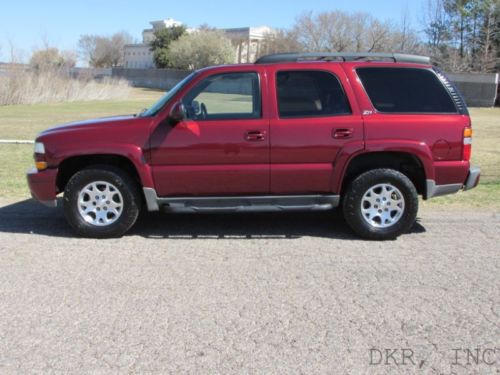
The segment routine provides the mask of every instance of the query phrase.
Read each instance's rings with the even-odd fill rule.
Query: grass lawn
[[[162,91],[143,89],[133,89],[131,97],[127,100],[117,101],[99,101],[79,102],[46,104],[24,105],[0,106],[0,139],[33,139],[41,131],[50,127],[63,123],[106,116],[137,113],[142,109],[148,107],[162,95]]]
[[[124,101],[103,101],[47,104],[32,105],[0,106],[0,139],[33,139],[38,132],[54,125],[77,120],[121,114],[135,113],[150,105],[162,95],[160,91],[144,89],[134,89],[130,98]],[[473,109],[471,111],[474,131],[473,150],[473,163],[481,166],[482,172],[481,183],[479,187],[469,192],[461,192],[455,195],[435,198],[422,204],[426,207],[438,207],[443,205],[461,207],[487,207],[493,209],[500,209],[500,145],[500,109]],[[0,198],[7,199],[18,199],[29,195],[25,180],[25,173],[32,165],[32,145],[0,145]]]

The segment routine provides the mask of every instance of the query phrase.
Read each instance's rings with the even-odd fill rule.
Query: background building
[[[155,21],[151,21],[152,28],[143,30],[142,35],[142,43],[125,45],[124,50],[124,68],[130,68],[145,69],[154,68],[153,55],[149,45],[154,39],[154,32],[161,29],[176,26],[182,25],[182,23],[171,18],[170,19]]]
[[[262,26],[258,27],[249,27],[237,28],[221,29],[232,42],[235,47],[235,63],[251,63],[255,61],[259,53],[261,47],[262,41],[266,35],[272,32],[272,29],[266,26]]]
[[[235,49],[235,54],[234,63],[243,63],[254,62],[258,55],[260,50],[262,41],[267,33],[271,33],[272,29],[266,26],[258,27],[246,27],[238,28],[220,29],[231,41]],[[153,53],[150,49],[149,45],[154,39],[154,31],[170,27],[182,25],[182,22],[169,18],[165,20],[155,21],[151,21],[152,28],[144,29],[142,33],[142,43],[126,45],[124,49],[124,68],[135,69],[147,69],[154,68]],[[187,32],[191,32],[196,31],[196,29],[187,29]]]

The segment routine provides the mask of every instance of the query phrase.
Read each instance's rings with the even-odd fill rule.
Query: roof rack
[[[394,62],[423,64],[430,64],[430,57],[424,56],[395,53],[374,53],[366,52],[344,53],[337,52],[333,53],[284,53],[267,55],[259,58],[254,64],[282,63],[285,62],[312,61],[330,61],[334,60],[349,61],[357,61],[366,60],[370,61],[391,60]]]

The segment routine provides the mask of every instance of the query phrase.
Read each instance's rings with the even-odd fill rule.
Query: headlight
[[[43,143],[39,142],[35,142],[34,147],[34,152],[37,154],[45,154],[45,148]]]

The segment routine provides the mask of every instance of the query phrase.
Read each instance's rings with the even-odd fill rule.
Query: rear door
[[[332,192],[334,163],[340,150],[350,143],[358,144],[359,149],[363,147],[363,121],[353,94],[342,69],[337,63],[323,63],[314,65],[306,63],[289,65],[285,68],[274,66],[269,67],[268,75],[271,101],[271,119],[270,123],[271,143],[270,167],[271,171],[271,194],[307,194]]]

